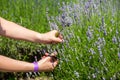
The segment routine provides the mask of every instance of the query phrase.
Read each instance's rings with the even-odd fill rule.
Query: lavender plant
[[[53,21],[55,25],[52,25],[52,29],[56,29],[56,24],[57,26],[57,30],[61,31],[61,26],[62,28],[62,34],[64,35],[65,41],[61,46],[61,44],[57,46],[56,50],[58,50],[60,61],[59,67],[55,70],[54,75],[54,79],[58,79],[67,80],[65,79],[71,80],[90,79],[90,80],[95,79],[104,79],[102,80],[110,79],[112,80],[120,78],[119,75],[119,41],[118,43],[119,35],[119,28],[116,24],[120,23],[116,21],[120,20],[117,17],[118,12],[119,12],[117,3],[119,3],[119,1],[115,0],[116,1],[110,0],[90,0],[82,1],[84,0],[79,0],[75,3],[72,2],[68,3],[63,2],[60,6],[59,4],[60,14],[57,15],[59,16],[54,16],[52,20],[51,21],[50,17],[48,21],[52,22]],[[68,28],[65,27],[69,26],[68,27]]]
[[[58,66],[54,71],[50,73],[30,72],[23,74],[14,73],[15,77],[14,79],[22,79],[18,77],[22,77],[26,76],[28,80],[33,78],[34,79],[45,79],[41,77],[47,77],[46,79],[53,80],[94,80],[92,79],[99,80],[106,80],[110,79],[111,80],[115,80],[120,79],[120,67],[119,69],[120,61],[120,26],[120,15],[119,17],[120,11],[120,4],[119,0],[63,0],[51,0],[53,1],[45,0],[41,0],[43,1],[37,0],[23,0],[25,1],[19,0],[1,0],[0,5],[1,5],[0,10],[1,10],[0,15],[26,26],[28,26],[32,29],[37,30],[41,32],[45,32],[47,30],[52,30],[54,29],[59,30],[62,35],[64,35],[64,42],[60,44],[51,46],[49,45],[42,45],[34,44],[23,42],[19,42],[12,40],[1,38],[2,43],[0,43],[0,53],[4,52],[5,53],[9,53],[5,56],[11,55],[11,57],[16,58],[22,60],[32,61],[40,59],[42,55],[40,55],[46,52],[50,53],[55,51],[58,52],[58,56],[59,62]],[[10,78],[9,79],[11,80],[13,75],[9,74]],[[48,27],[41,28],[41,26],[46,26]],[[5,4],[4,3],[9,1],[9,3]],[[15,20],[12,18],[16,16]],[[5,15],[9,14],[9,16]],[[13,53],[16,55],[12,55]],[[0,76],[4,76],[1,74]],[[8,77],[8,73],[6,76]],[[3,79],[0,77],[1,80]],[[15,56],[18,55],[18,57]],[[18,7],[15,6],[20,6]]]

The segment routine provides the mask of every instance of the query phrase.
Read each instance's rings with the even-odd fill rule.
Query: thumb
[[[56,67],[58,63],[58,61],[57,59],[54,63],[54,67]]]
[[[43,58],[44,62],[48,62],[51,61],[51,57],[48,56]]]
[[[62,42],[62,39],[58,38],[60,37],[55,37],[54,40],[56,42]]]

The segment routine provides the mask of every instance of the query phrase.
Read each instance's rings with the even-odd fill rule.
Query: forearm
[[[7,37],[16,39],[29,41],[34,42],[40,42],[40,38],[42,34],[39,33],[26,28],[21,26],[17,24],[6,20],[0,17],[0,35],[5,36]]]
[[[31,63],[26,62],[22,61],[15,60],[4,56],[0,55],[0,71],[13,72],[24,72],[33,71],[34,69],[34,65]]]

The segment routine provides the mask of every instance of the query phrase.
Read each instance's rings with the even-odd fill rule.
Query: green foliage
[[[57,45],[42,45],[34,43],[22,41],[18,41],[11,39],[6,38],[4,37],[0,37],[0,53],[15,59],[27,61],[31,62],[34,61],[34,56],[37,55],[37,58],[40,59],[41,55],[39,54],[43,53],[42,50],[45,50],[49,52],[57,51],[58,52],[59,64],[57,68],[52,72],[48,73],[40,73],[39,77],[42,77],[47,76],[56,80],[84,80],[88,79],[92,80],[111,79],[111,80],[120,79],[120,66],[119,68],[120,62],[120,35],[120,18],[119,14],[120,14],[119,4],[120,4],[118,0],[92,0],[95,2],[88,6],[90,7],[86,9],[85,7],[88,7],[87,2],[90,2],[91,0],[64,0],[66,6],[70,4],[74,8],[73,4],[79,4],[81,9],[79,13],[77,18],[79,18],[80,18],[80,21],[77,19],[75,21],[70,27],[63,27],[61,25],[56,19],[52,20],[48,20],[46,16],[46,10],[48,14],[48,16],[56,18],[56,16],[63,14],[61,13],[63,12],[59,10],[59,8],[64,6],[63,4],[63,0],[0,0],[0,13],[1,17],[5,18],[9,20],[17,23],[30,29],[40,32],[46,32],[50,30],[49,23],[49,21],[53,21],[58,24],[61,29],[61,27],[64,29],[60,32],[64,35],[65,42]],[[26,73],[2,73],[2,75],[0,75],[0,78],[2,78],[9,75],[9,80],[17,79],[17,78],[26,76]],[[98,9],[93,8],[93,7],[94,3],[96,3],[98,7],[96,8]],[[32,74],[33,77],[36,74]],[[76,9],[73,10],[77,10],[77,7]]]

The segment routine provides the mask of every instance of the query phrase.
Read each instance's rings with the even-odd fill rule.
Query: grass
[[[120,61],[119,63],[120,56],[118,56],[120,53],[120,29],[119,4],[120,4],[118,0],[91,0],[76,0],[70,1],[66,0],[64,5],[62,0],[55,0],[51,1],[45,0],[39,1],[41,0],[1,0],[0,3],[1,7],[0,8],[0,13],[1,17],[3,17],[7,19],[15,22],[30,29],[40,32],[46,32],[50,30],[49,23],[55,22],[61,29],[61,21],[55,18],[61,16],[61,14],[66,13],[69,15],[64,17],[71,17],[73,21],[70,27],[64,27],[63,26],[63,30],[61,32],[64,36],[65,42],[61,44],[49,46],[50,45],[39,45],[39,44],[22,41],[18,41],[11,39],[9,39],[2,37],[0,41],[1,41],[0,46],[0,53],[4,54],[5,55],[16,59],[30,61],[32,62],[34,60],[33,56],[38,54],[38,58],[40,58],[40,54],[39,56],[40,51],[45,50],[49,52],[52,52],[56,50],[59,54],[58,56],[59,60],[59,64],[57,68],[53,72],[47,73],[42,73],[41,72],[39,76],[36,77],[41,77],[41,78],[45,76],[51,77],[55,80],[84,80],[88,79],[93,80],[93,79],[97,80],[102,79],[112,79],[110,80],[120,79]],[[6,77],[5,76],[9,75],[9,80],[15,79],[26,76],[26,74],[22,73],[7,73],[3,74],[2,72],[4,78]],[[34,77],[36,76],[33,72],[32,74],[28,73],[30,77]],[[50,17],[50,21],[46,16],[46,10],[48,10],[48,17]],[[58,9],[62,6],[62,11]],[[57,3],[61,4],[57,6]],[[68,18],[68,24],[69,22],[70,18],[69,20]],[[0,78],[2,78],[1,74]],[[69,7],[64,7],[67,6]],[[20,56],[15,56],[18,55]]]

